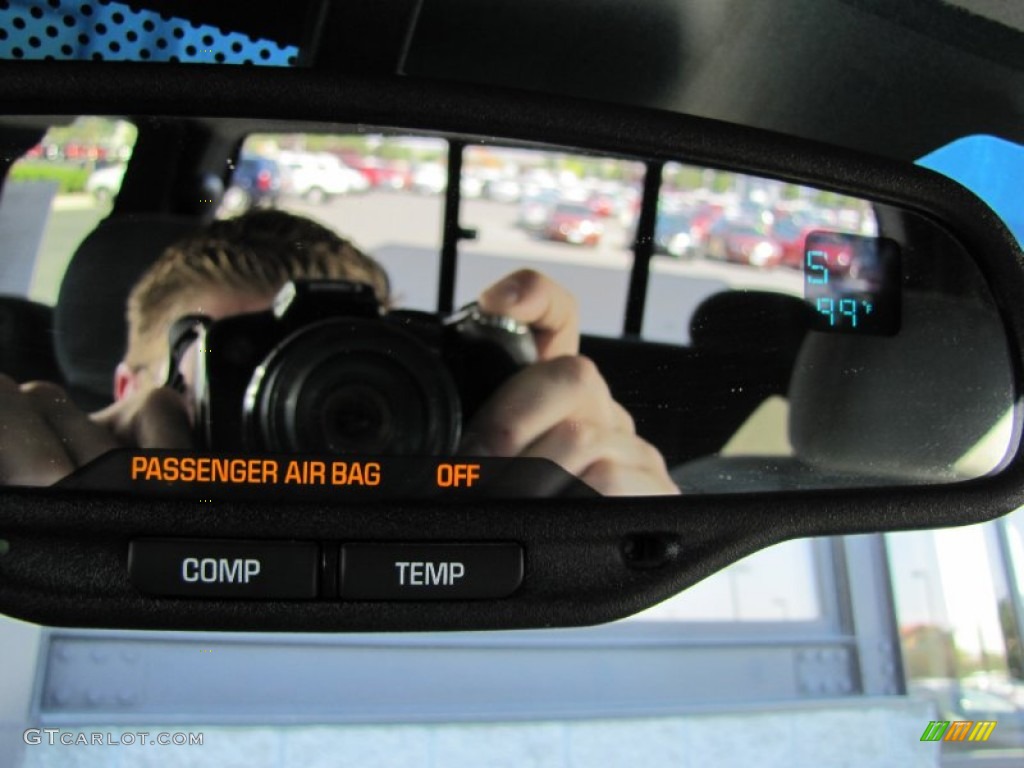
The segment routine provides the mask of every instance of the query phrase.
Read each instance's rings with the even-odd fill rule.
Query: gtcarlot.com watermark
[[[96,732],[76,731],[48,728],[42,729],[34,728],[23,731],[23,740],[27,745],[102,746],[202,746],[204,738],[203,732],[166,732],[128,731],[115,733],[109,732]]]

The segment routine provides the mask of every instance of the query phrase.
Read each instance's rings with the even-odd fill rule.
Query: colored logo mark
[[[996,721],[930,721],[919,741],[968,741],[983,742],[989,739],[997,723]]]

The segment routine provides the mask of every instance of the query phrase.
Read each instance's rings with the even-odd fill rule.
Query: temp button
[[[514,543],[447,543],[349,544],[342,546],[340,560],[340,596],[344,599],[383,600],[439,600],[490,599],[506,597],[516,590],[523,580],[523,547]]]
[[[229,540],[145,539],[130,542],[128,568],[133,583],[142,593],[165,596],[256,599],[311,599],[317,596],[319,545],[309,542]]]

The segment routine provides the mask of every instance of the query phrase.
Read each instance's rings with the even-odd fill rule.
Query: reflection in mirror
[[[455,303],[465,302],[509,271],[526,268],[535,270],[572,289],[581,330],[586,334],[618,336],[622,330],[632,261],[633,219],[639,203],[645,168],[642,163],[561,151],[470,145],[464,153],[464,176],[485,180],[478,195],[462,201],[461,220],[477,236],[460,244]]]
[[[994,472],[1010,453],[1014,382],[1003,325],[976,264],[942,228],[916,214],[826,191],[693,165],[665,163],[656,199],[643,199],[653,163],[565,149],[254,120],[86,119],[53,126],[40,117],[37,133],[6,178],[0,213],[0,232],[13,244],[4,264],[2,364],[0,482],[181,497],[301,500],[685,494],[953,482]],[[38,174],[77,180],[38,192]],[[647,285],[632,272],[650,258]]]
[[[1003,325],[975,263],[943,229],[915,214],[819,190],[768,180],[683,166],[669,166],[659,202],[658,222],[685,220],[686,228],[656,236],[653,274],[644,323],[645,338],[689,343],[691,360],[703,354],[693,370],[705,380],[685,385],[694,395],[675,398],[678,418],[694,426],[669,452],[674,477],[685,492],[719,492],[948,482],[980,476],[997,468],[1010,450],[1014,384]],[[671,306],[673,296],[682,312],[658,313],[659,306]]]

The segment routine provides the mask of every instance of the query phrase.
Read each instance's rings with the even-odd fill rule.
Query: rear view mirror
[[[75,400],[110,407],[121,367],[130,367],[132,387],[177,386],[187,409],[189,437],[97,447],[95,459],[67,463],[60,469],[35,466],[44,456],[8,461],[7,484],[53,484],[59,488],[188,499],[393,500],[609,495],[694,494],[951,483],[995,471],[1015,446],[1010,436],[1015,384],[1006,334],[994,298],[975,262],[939,224],[903,208],[748,174],[673,162],[665,164],[563,149],[474,144],[450,146],[447,139],[353,134],[343,126],[294,124],[248,135],[218,214],[223,218],[257,209],[258,185],[246,189],[249,174],[274,173],[265,205],[318,220],[360,245],[380,266],[373,272],[339,250],[339,271],[290,249],[322,234],[297,219],[265,217],[288,232],[274,241],[269,225],[189,222],[174,238],[147,246],[131,233],[152,225],[113,215],[74,253],[65,275],[48,269],[53,285],[33,288],[58,297],[54,344]],[[554,355],[538,349],[529,324],[476,309],[438,312],[438,303],[469,307],[495,283],[525,269],[544,276],[566,297],[566,320],[582,330],[581,350],[598,369],[590,386],[607,386],[642,438],[661,455],[671,480],[601,485],[591,467],[608,456],[598,444],[582,463],[568,447],[547,448],[561,419],[593,429],[594,416],[547,393],[559,384],[548,376],[529,379],[530,396],[564,410],[534,428],[530,406],[513,420],[498,413],[521,400],[517,374]],[[439,297],[441,257],[440,219],[451,151],[460,154],[455,220],[473,224],[474,238],[456,243],[453,296]],[[246,280],[243,246],[220,253],[221,241],[258,241],[252,252],[276,267],[275,277]],[[121,121],[90,119],[121,157],[130,155]],[[57,435],[73,435],[82,411],[70,407],[48,414]],[[38,441],[34,420],[6,424],[13,442]],[[522,425],[533,431],[508,448],[490,433]],[[352,166],[393,172],[383,189]],[[649,173],[661,177],[654,203],[642,197]],[[637,262],[648,266],[642,292],[629,282]],[[148,187],[164,184],[157,168],[138,168]],[[109,315],[110,334],[98,341],[93,318]],[[169,120],[137,122],[144,137]],[[218,268],[206,250],[240,265]],[[642,321],[627,332],[627,304]],[[43,253],[43,262],[66,262],[66,253]],[[644,204],[656,217],[639,226]],[[222,134],[227,126],[209,119],[209,129]]]
[[[225,626],[216,601],[241,601],[230,626],[256,626],[270,600],[281,628],[491,627],[599,621],[635,610],[768,543],[794,536],[978,520],[1005,510],[1018,493],[1019,250],[1003,226],[969,193],[927,171],[844,154],[700,120],[437,87],[462,108],[444,113],[400,82],[325,84],[302,72],[212,75],[209,94],[300,82],[318,98],[282,102],[279,115],[236,102],[227,116],[211,96],[190,105],[198,117],[175,117],[175,99],[149,95],[147,71],[128,68],[122,88],[89,101],[90,114],[133,114],[139,145],[119,173],[120,198],[94,204],[97,223],[67,265],[33,290],[56,298],[53,336],[62,390],[37,389],[5,406],[3,475],[4,611],[42,620],[91,622],[54,593],[34,601],[32,564],[71,546],[100,578],[89,594],[112,602],[96,621],[128,626]],[[166,200],[200,178],[201,206],[139,210],[154,189]],[[15,96],[41,76],[28,65],[5,87]],[[212,293],[204,276],[227,265],[229,291]],[[323,240],[306,219],[316,219],[359,246]],[[578,599],[613,582],[623,585],[613,601]],[[320,247],[347,253],[344,269],[315,259]],[[259,250],[288,253],[280,269],[259,262]],[[144,429],[154,399],[174,406]],[[496,137],[493,115],[520,106]],[[5,206],[20,193],[16,172],[5,185]],[[394,599],[399,609],[378,616],[372,606]],[[159,153],[173,150],[184,167],[174,169]],[[567,575],[558,564],[564,547],[573,551]],[[470,615],[456,609],[466,599],[481,601]],[[60,458],[39,438],[41,421]]]

